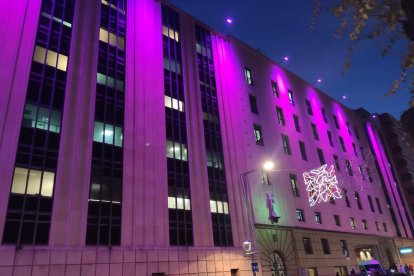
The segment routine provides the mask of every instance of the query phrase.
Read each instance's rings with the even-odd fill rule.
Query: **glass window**
[[[297,132],[301,132],[301,130],[299,122],[299,117],[297,115],[293,115],[294,120],[295,128]]]
[[[54,183],[54,173],[50,172],[43,172],[43,178],[41,191],[41,195],[44,196],[51,197],[53,193]]]
[[[335,225],[340,226],[341,225],[340,220],[340,219],[339,215],[334,215],[334,219]]]
[[[262,184],[266,185],[270,185],[270,184],[267,172],[263,171],[261,171],[261,180]]]
[[[293,91],[289,90],[288,91],[288,95],[290,104],[294,106],[295,104],[293,93]]]
[[[107,79],[106,75],[99,73],[97,73],[97,83],[99,84],[106,85],[106,81]]]
[[[61,118],[61,111],[51,110],[51,115],[49,123],[49,131],[52,132],[58,133],[60,132]]]
[[[282,108],[278,107],[276,107],[277,115],[278,120],[279,124],[284,126],[285,125],[285,121]]]
[[[254,131],[255,139],[257,145],[262,145],[262,146],[264,145],[263,140],[261,128],[261,126],[257,125],[252,126],[254,127]]]
[[[99,36],[99,40],[103,42],[108,43],[108,31],[101,28],[100,29]]]
[[[377,196],[375,199],[377,206],[377,208],[380,214],[382,214],[382,211],[379,199]]]
[[[68,57],[64,55],[60,54],[58,55],[59,59],[58,57],[58,62],[57,69],[64,71],[68,70],[67,69]]]
[[[184,110],[184,104],[183,102],[165,95],[164,97],[165,99],[165,107],[172,108],[181,112],[185,111]]]
[[[342,137],[339,137],[339,141],[341,146],[342,151],[345,152],[346,152],[346,149],[344,141]]]
[[[217,213],[217,205],[216,201],[212,200],[210,200],[210,209],[211,213]]]
[[[334,123],[336,128],[339,129],[339,124],[337,116],[333,115],[333,117]]]
[[[34,170],[30,170],[29,175],[28,184],[26,194],[28,194],[35,195],[40,194],[41,174],[41,171]]]
[[[53,51],[49,50],[47,52],[46,64],[53,67],[56,67],[57,61],[57,53]]]
[[[12,187],[11,192],[13,193],[24,194],[26,189],[27,176],[28,174],[28,169],[16,167],[14,173]]]
[[[302,159],[306,161],[307,160],[307,156],[306,152],[305,143],[301,141],[299,141],[299,144],[301,153]]]
[[[250,85],[253,85],[252,74],[251,70],[249,68],[245,67],[244,70],[246,82]]]
[[[319,149],[318,147],[317,151],[320,163],[322,165],[326,164],[323,153],[322,149]]]
[[[316,212],[314,213],[315,221],[317,224],[322,224],[321,214],[320,212]]]
[[[296,175],[291,174],[289,175],[290,179],[290,182],[292,190],[293,196],[295,197],[299,197],[299,192],[298,188]]]
[[[113,145],[114,143],[114,127],[112,125],[106,124],[104,126],[104,143]]]
[[[306,254],[313,254],[312,245],[311,247],[311,242],[310,238],[303,238],[303,240],[304,250]]]
[[[319,137],[316,125],[312,123],[311,125],[313,136],[315,140],[319,140]]]
[[[326,255],[331,253],[330,250],[328,239],[321,239],[322,246],[324,254]]]
[[[296,209],[296,212],[297,220],[303,222],[305,221],[304,210],[302,209]]]
[[[329,131],[327,131],[328,139],[331,147],[332,146],[333,147],[334,146],[332,138],[332,133]]]
[[[353,176],[353,174],[352,163],[348,160],[346,159],[345,161],[347,170],[349,175],[352,176]]]
[[[93,141],[100,142],[102,143],[103,141],[103,135],[104,131],[103,128],[104,124],[100,122],[96,122],[95,120],[94,125],[94,132]]]
[[[321,111],[324,122],[327,123],[326,112],[324,108],[321,108]]]
[[[255,114],[259,114],[257,104],[256,97],[252,96],[254,95],[249,95],[249,100],[251,112]]]
[[[376,227],[376,230],[379,231],[380,231],[380,226],[379,222],[376,221],[375,223]]]
[[[309,100],[307,100],[305,101],[306,105],[307,111],[309,115],[313,115],[313,112],[311,104]]]
[[[339,160],[337,155],[333,155],[335,166],[337,171],[339,172],[341,168],[340,167]]]
[[[367,220],[362,219],[364,220],[362,220],[363,227],[364,229],[368,229],[368,227]]]
[[[174,158],[180,160],[187,161],[187,150],[186,145],[181,145],[180,143],[168,140],[167,139],[166,144],[167,150],[166,148],[167,153],[167,157],[172,158]]]
[[[42,47],[36,45],[33,60],[39,63],[43,64],[45,63],[46,53],[46,49]]]
[[[351,217],[350,220],[351,227],[354,229],[356,228],[355,219]]]
[[[279,93],[278,84],[276,82],[272,81],[271,82],[272,89],[273,93],[273,96],[277,97],[278,99],[279,97]]]
[[[288,136],[284,135],[282,135],[282,142],[284,150],[284,153],[287,155],[291,155],[291,150]]]
[[[122,147],[122,143],[123,137],[122,128],[118,127],[115,127],[115,141],[114,145],[117,146]]]

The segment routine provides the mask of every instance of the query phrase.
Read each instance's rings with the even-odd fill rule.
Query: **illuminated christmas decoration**
[[[321,167],[304,173],[303,172],[303,176],[308,196],[310,206],[313,206],[317,203],[326,202],[332,199],[342,198],[341,191],[342,190],[338,187],[338,183],[335,170],[332,164],[327,171],[327,163]]]

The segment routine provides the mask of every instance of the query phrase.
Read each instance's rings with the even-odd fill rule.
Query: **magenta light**
[[[286,55],[283,59],[285,60],[283,61],[288,61],[289,59],[288,55],[287,57]]]
[[[373,113],[372,118],[376,118],[376,115],[374,114]]]
[[[232,19],[231,18],[227,18],[226,21],[228,24],[232,24]]]
[[[342,99],[347,99],[347,97],[348,96],[344,95],[343,94]]]
[[[319,83],[323,82],[321,81],[323,80],[319,78],[317,81]]]

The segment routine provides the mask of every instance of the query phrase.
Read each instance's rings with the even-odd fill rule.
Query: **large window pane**
[[[61,112],[54,110],[52,110],[51,113],[50,123],[49,127],[49,131],[58,133],[60,132],[61,118]]]
[[[123,137],[122,128],[116,127],[115,128],[115,146],[123,147],[122,146],[122,141]]]
[[[114,142],[114,127],[111,125],[106,124],[105,126],[104,135],[104,142],[107,144],[113,144]]]
[[[48,130],[49,120],[49,110],[45,108],[40,107],[38,113],[37,122],[36,127],[40,129]]]
[[[57,59],[57,53],[53,51],[49,50],[47,53],[46,64],[53,67],[56,67]]]
[[[51,197],[53,193],[54,181],[54,173],[50,172],[44,172],[43,175],[42,187],[41,194],[43,196]]]
[[[32,104],[26,104],[24,111],[23,125],[27,127],[35,127],[36,125],[37,108],[38,107]]]
[[[26,183],[27,179],[28,169],[27,169],[16,167],[14,173],[13,181],[12,186],[11,192],[14,193],[24,194],[25,193]]]
[[[41,171],[34,170],[30,170],[27,191],[26,193],[29,194],[35,195],[40,193],[41,172]]]
[[[66,71],[67,67],[68,57],[64,55],[60,54],[59,55],[58,63],[57,67],[59,70]]]
[[[97,142],[103,142],[103,136],[104,132],[103,127],[103,123],[99,122],[94,122],[94,133],[93,140]]]

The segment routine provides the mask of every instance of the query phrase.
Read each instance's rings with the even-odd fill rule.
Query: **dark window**
[[[349,122],[346,122],[346,126],[349,134],[352,135],[350,127]]]
[[[380,214],[382,214],[382,211],[379,199],[377,196],[375,199],[377,206],[377,208]]]
[[[290,183],[292,190],[293,196],[295,197],[299,197],[299,192],[298,188],[296,175],[291,174],[289,175],[290,179]]]
[[[257,145],[261,145],[262,146],[264,145],[263,141],[262,130],[261,126],[257,125],[255,125],[253,126],[254,130],[255,140]]]
[[[309,100],[307,100],[305,101],[306,105],[307,111],[309,115],[313,115],[313,112],[311,104]]]
[[[376,230],[379,231],[380,231],[380,226],[379,222],[376,221],[375,223],[376,227]]]
[[[259,114],[258,107],[257,109],[257,104],[256,97],[255,97],[251,95],[249,95],[249,100],[251,112],[255,114]]]
[[[323,153],[322,149],[319,149],[318,147],[317,151],[320,163],[322,165],[326,164]]]
[[[352,145],[355,156],[359,156],[358,155],[355,143],[352,143]]]
[[[266,185],[270,185],[270,184],[267,172],[263,171],[261,173],[261,180],[262,184]]]
[[[321,242],[324,254],[327,255],[331,253],[330,250],[328,239],[321,239]]]
[[[327,131],[328,138],[330,145],[330,146],[334,146],[332,138],[332,133],[329,131]]]
[[[346,189],[344,189],[343,192],[345,198],[346,206],[349,207],[350,207],[350,202],[348,194]]]
[[[313,254],[312,245],[311,247],[311,242],[310,238],[303,237],[303,242],[305,254]]]
[[[317,224],[322,224],[321,212],[320,214],[320,212],[316,212],[314,213],[315,221]]]
[[[341,226],[340,218],[339,215],[334,215],[334,219],[335,225],[340,226]]]
[[[290,104],[294,106],[295,105],[294,94],[293,96],[293,91],[289,90],[288,91],[288,95]]]
[[[346,152],[346,149],[344,141],[342,137],[339,137],[339,141],[341,146],[342,151],[345,152]]]
[[[341,170],[338,157],[337,155],[333,155],[334,159],[335,166],[337,171],[339,172]]]
[[[245,79],[247,83],[247,84],[252,85],[253,85],[252,71],[249,68],[245,67],[244,69]]]
[[[326,112],[324,108],[321,108],[321,111],[324,122],[327,123],[327,121]]]
[[[293,115],[294,120],[295,128],[297,132],[301,132],[301,130],[299,122],[299,117],[297,115]]]
[[[306,152],[305,143],[301,141],[299,141],[300,150],[302,158],[302,159],[306,161],[307,160],[307,156]]]
[[[336,115],[333,115],[333,117],[334,123],[336,128],[339,129],[339,124],[338,119]]]
[[[285,125],[285,121],[283,111],[280,107],[276,107],[277,115],[278,120],[279,124],[284,126]]]
[[[272,81],[271,80],[271,85],[273,93],[273,96],[277,97],[278,99],[280,95],[279,96],[279,91],[278,84],[276,82]]]
[[[360,138],[358,130],[356,127],[354,127],[354,131],[357,139],[360,140]]]
[[[346,159],[345,161],[347,170],[349,175],[352,176],[353,176],[353,172],[352,165],[350,161]]]
[[[303,222],[305,221],[304,210],[302,209],[296,209],[296,213],[297,219],[298,221]]]
[[[311,125],[312,131],[312,132],[314,139],[319,140],[319,137],[316,125],[312,123]]]
[[[360,201],[360,197],[358,192],[354,192],[355,199],[357,203],[359,211],[360,210],[361,210],[363,209]]]
[[[358,169],[361,175],[363,180],[365,180],[365,176],[361,165],[360,166],[359,164]]]
[[[362,219],[364,220],[362,220],[363,227],[364,229],[368,229],[368,227],[367,220]]]
[[[386,223],[383,223],[384,232],[388,232],[387,225]]]
[[[284,153],[287,155],[291,155],[291,150],[288,136],[284,135],[282,135],[282,142],[284,150]]]

